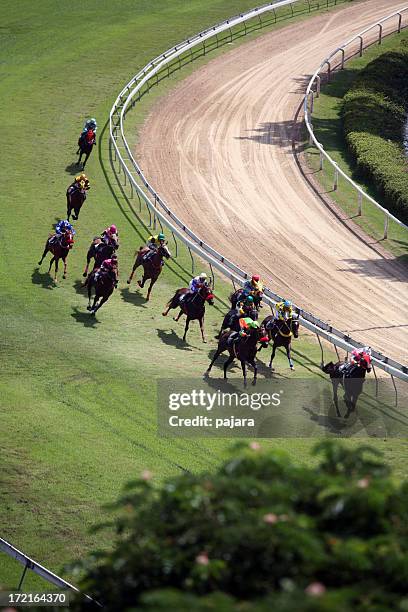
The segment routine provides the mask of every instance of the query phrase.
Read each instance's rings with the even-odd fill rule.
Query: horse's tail
[[[334,364],[332,361],[324,365],[324,362],[322,362],[321,367],[322,371],[326,373],[327,374],[329,374],[332,369],[333,369],[334,365]]]

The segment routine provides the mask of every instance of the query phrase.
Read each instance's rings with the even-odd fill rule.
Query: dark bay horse
[[[75,220],[77,220],[79,216],[80,210],[86,198],[86,191],[83,189],[77,189],[71,186],[67,190],[66,194],[67,204],[67,220],[69,221],[72,212],[72,218]]]
[[[152,288],[161,273],[163,265],[163,258],[169,259],[172,255],[166,245],[160,245],[156,253],[148,260],[144,260],[144,256],[148,253],[149,249],[148,247],[141,247],[137,253],[136,259],[129,277],[126,283],[130,284],[133,278],[134,273],[139,266],[143,265],[143,275],[142,280],[137,281],[140,288],[143,288],[147,280],[151,280],[146,297],[146,301],[149,301]]]
[[[244,290],[243,288],[239,288],[231,294],[230,294],[229,298],[233,309],[235,308],[237,304],[244,296]],[[262,295],[260,295],[259,292],[255,292],[257,293],[252,292],[251,295],[253,296],[254,300],[254,305],[258,311],[261,306]]]
[[[252,384],[255,385],[257,378],[257,367],[256,363],[257,345],[262,339],[261,346],[266,347],[267,345],[264,328],[261,326],[258,328],[252,328],[246,330],[247,336],[242,338],[236,343],[231,342],[231,336],[236,333],[231,331],[223,333],[219,340],[217,349],[213,358],[204,376],[208,377],[211,369],[216,360],[223,352],[228,351],[230,355],[224,365],[224,379],[227,379],[227,368],[233,362],[235,358],[240,361],[242,369],[245,388],[247,385],[246,364],[249,364],[254,369],[254,376]]]
[[[262,323],[269,337],[273,342],[273,347],[269,366],[272,370],[272,363],[276,353],[276,349],[281,347],[285,348],[291,371],[295,368],[291,356],[291,345],[292,337],[298,338],[299,326],[299,322],[297,316],[282,320],[275,320],[273,315],[269,315],[264,319]]]
[[[97,270],[94,269],[90,274],[87,282],[88,292],[88,304],[87,308],[93,316],[109,298],[113,292],[115,287],[116,281],[109,273],[99,274],[96,279]],[[95,294],[93,304],[91,307],[91,296],[92,288],[94,288]]]
[[[87,253],[87,261],[85,269],[82,277],[87,277],[88,273],[89,266],[92,259],[94,259],[94,268],[99,268],[104,260],[111,258],[112,255],[119,247],[118,241],[114,239],[107,243],[103,241],[100,237],[95,237],[90,246]]]
[[[231,309],[225,316],[219,333],[217,334],[216,338],[219,339],[221,335],[226,329],[230,328],[231,331],[240,331],[240,327],[239,320],[244,317],[248,317],[255,321],[258,319],[258,310],[254,309],[249,311],[244,314],[240,315],[237,314],[236,309]]]
[[[178,321],[183,314],[187,316],[183,338],[184,342],[186,339],[186,335],[189,327],[190,321],[195,320],[199,321],[202,338],[203,342],[206,342],[204,331],[205,304],[213,305],[214,301],[214,296],[212,293],[211,287],[207,285],[203,285],[199,291],[191,297],[187,295],[187,298],[181,299],[189,293],[189,289],[185,288],[177,290],[175,294],[170,301],[166,305],[166,309],[162,312],[163,316],[166,316],[171,309],[180,308],[180,311],[177,317],[173,317],[175,321]]]
[[[83,163],[82,169],[84,169],[87,161],[91,153],[93,148],[96,144],[96,136],[94,130],[88,130],[88,134],[82,134],[78,140],[78,147],[77,154],[79,154],[79,159],[78,157],[77,165],[81,164],[82,155],[85,154],[85,160]]]
[[[66,259],[74,243],[72,232],[68,231],[63,234],[59,237],[51,236],[47,239],[41,259],[38,263],[39,267],[49,251],[53,256],[50,262],[49,269],[49,273],[51,270],[51,266],[55,261],[55,272],[54,281],[57,282],[57,277],[59,260],[62,259],[64,266],[63,278],[66,279],[66,270],[67,268]]]
[[[333,393],[333,398],[336,409],[337,417],[341,416],[338,405],[338,386],[342,385],[344,392],[344,400],[347,408],[347,412],[344,417],[345,419],[349,418],[350,414],[355,411],[358,398],[362,392],[366,374],[371,371],[371,367],[367,365],[365,367],[357,364],[353,365],[344,361],[340,361],[336,363],[330,362],[322,367],[323,372],[329,374],[332,383]]]

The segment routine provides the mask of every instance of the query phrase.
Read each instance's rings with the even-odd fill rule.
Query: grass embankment
[[[123,281],[132,263],[134,250],[145,240],[148,232],[119,188],[110,165],[106,122],[113,98],[132,73],[163,50],[204,27],[251,6],[251,1],[193,0],[163,0],[155,3],[124,0],[113,4],[105,0],[56,4],[53,0],[35,2],[3,3],[2,41],[4,61],[1,66],[1,95],[3,205],[1,213],[1,255],[2,329],[1,416],[2,420],[0,514],[1,534],[36,559],[58,572],[62,564],[102,544],[96,535],[88,534],[89,527],[105,518],[100,506],[116,497],[124,482],[147,467],[159,480],[183,468],[195,471],[220,463],[227,441],[161,440],[156,437],[156,384],[160,377],[201,376],[215,342],[202,346],[196,326],[192,327],[186,346],[181,341],[181,327],[160,316],[163,305],[177,287],[185,285],[190,274],[190,260],[184,253],[167,265],[148,307],[133,286],[130,290]],[[68,262],[68,278],[54,287],[44,267],[36,269],[46,236],[57,219],[65,215],[65,190],[73,175],[77,135],[85,117],[97,116],[99,144],[87,165],[92,187],[77,226],[76,244]],[[120,257],[121,283],[117,292],[94,320],[88,315],[84,294],[78,290],[87,247],[91,238],[112,222],[119,226],[121,240]],[[317,375],[320,356],[318,346],[303,335],[295,347],[296,376]],[[0,583],[15,586],[21,567],[4,555],[0,555]],[[312,443],[308,440],[287,440],[275,442],[301,458]],[[223,308],[221,303],[208,311],[207,332],[211,339],[219,324]],[[401,465],[402,445],[395,443],[386,458]],[[277,371],[288,376],[286,358],[279,356],[276,362]],[[230,288],[217,281],[216,294],[225,300]],[[35,576],[26,578],[26,588],[45,587]]]
[[[315,102],[313,117],[313,125],[316,136],[323,145],[325,150],[345,172],[363,187],[366,192],[382,204],[382,195],[375,186],[373,181],[361,182],[361,176],[356,169],[353,157],[348,150],[343,130],[342,111],[344,97],[356,81],[364,68],[371,62],[386,52],[397,51],[401,50],[408,41],[408,35],[406,31],[399,35],[393,35],[384,39],[382,46],[374,45],[367,49],[362,58],[357,58],[347,62],[345,69],[335,74],[333,80],[322,87],[321,95]],[[363,200],[363,213],[361,217],[357,216],[357,192],[340,176],[337,192],[333,190],[334,169],[325,161],[323,172],[318,171],[319,163],[319,155],[315,147],[307,147],[307,157],[311,166],[316,172],[316,177],[329,194],[358,225],[371,236],[378,240],[382,238],[384,225],[384,214],[368,202]],[[408,261],[407,249],[408,245],[408,238],[407,231],[390,221],[389,238],[381,242],[389,251],[402,261]]]

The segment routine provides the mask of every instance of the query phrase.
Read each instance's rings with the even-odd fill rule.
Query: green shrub
[[[113,522],[117,535],[116,544],[111,552],[100,552],[79,566],[85,573],[82,588],[104,604],[106,610],[240,610],[352,611],[406,609],[405,593],[408,580],[408,486],[395,483],[375,450],[364,447],[350,450],[338,443],[324,441],[316,450],[321,458],[317,468],[294,465],[287,455],[240,444],[235,450],[234,457],[222,465],[215,474],[186,474],[170,479],[157,489],[146,478],[131,483],[115,507],[119,513]],[[83,604],[77,600],[73,609],[82,609]]]
[[[407,162],[402,143],[408,97],[408,51],[403,50],[399,52],[388,52],[379,57],[366,66],[355,80],[353,85],[344,97],[342,110],[343,124],[346,141],[357,166],[356,173],[359,178],[373,182],[382,199],[384,206],[404,222],[408,224],[408,183]]]

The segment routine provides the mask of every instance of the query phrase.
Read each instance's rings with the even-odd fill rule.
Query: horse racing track
[[[202,343],[198,323],[191,323],[186,342],[182,340],[184,326],[161,314],[167,302],[192,276],[190,255],[181,249],[177,257],[167,260],[148,303],[136,284],[126,285],[137,252],[153,229],[135,197],[130,201],[117,179],[110,152],[107,122],[113,99],[136,68],[191,33],[252,6],[249,1],[190,0],[160,0],[160,9],[152,11],[149,3],[121,2],[119,11],[108,0],[102,0],[90,11],[87,3],[57,4],[49,0],[33,3],[26,0],[6,6],[1,28],[6,60],[1,66],[3,165],[8,204],[2,209],[2,410],[3,435],[1,443],[2,479],[0,513],[3,537],[48,567],[74,580],[63,565],[96,547],[108,545],[112,534],[104,534],[104,543],[89,527],[107,518],[102,506],[115,498],[126,481],[148,469],[159,482],[177,472],[214,469],[230,447],[228,439],[160,438],[157,434],[157,395],[161,379],[201,378],[216,350],[215,337],[225,313],[231,288],[217,277],[214,305],[206,310],[205,329],[209,344]],[[164,82],[141,101],[127,121],[145,169],[184,220],[197,229],[237,263],[258,271],[280,292],[305,305],[320,304],[327,319],[343,316],[351,304],[350,287],[354,286],[359,304],[364,286],[377,303],[380,299],[379,287],[370,277],[354,273],[346,261],[337,294],[331,278],[330,249],[339,250],[341,241],[360,262],[369,257],[364,246],[351,247],[347,233],[330,230],[324,244],[305,235],[309,224],[317,223],[317,203],[310,201],[311,221],[300,216],[287,200],[308,197],[298,176],[289,174],[284,162],[288,116],[273,125],[263,97],[251,92],[251,75],[267,81],[268,68],[264,53],[276,28],[258,32],[261,58],[246,52],[247,42],[237,42],[190,77],[195,64]],[[75,226],[75,243],[67,261],[67,277],[56,284],[46,270],[37,266],[47,236],[66,212],[66,188],[78,171],[76,144],[84,119],[94,116],[98,119],[97,144],[85,168],[92,184]],[[113,222],[120,230],[119,287],[95,318],[90,315],[82,283],[87,251],[92,239]],[[320,377],[320,347],[302,328],[293,348],[295,371],[291,373],[284,353],[275,357],[276,376],[286,380]],[[366,1],[343,10],[348,22],[330,12],[310,17],[311,28],[328,28],[327,38],[343,35],[353,19],[361,18]],[[296,70],[288,50],[305,28],[288,21],[281,69]],[[264,442],[303,457],[314,440],[289,438]],[[391,444],[378,439],[375,444],[386,452],[387,460],[401,467],[407,450],[397,438]],[[0,557],[0,584],[15,584],[20,574],[18,566],[2,553]],[[280,210],[270,192],[269,173],[281,177]],[[259,379],[269,379],[269,351],[260,354]],[[244,161],[259,186],[248,193],[248,173],[239,174]],[[214,174],[208,173],[210,139],[218,159]],[[242,129],[237,127],[245,106],[254,119]],[[387,305],[386,318],[393,313],[388,299],[390,281],[381,279]],[[166,123],[161,156],[158,151],[159,120]],[[370,307],[365,325],[349,323],[355,328],[371,327],[374,316]],[[43,586],[40,580],[27,575],[25,588]],[[372,14],[382,11],[386,2],[370,2]],[[222,362],[212,368],[212,379],[222,378]],[[244,79],[233,72],[238,52]],[[288,94],[277,88],[274,106]],[[238,367],[228,375],[242,385]],[[310,263],[301,275],[295,260]],[[284,223],[280,239],[274,231],[277,221]],[[330,301],[322,299],[323,274]],[[284,72],[275,73],[276,82],[283,82]],[[391,331],[386,340],[399,346]],[[316,37],[313,50],[323,54]],[[313,241],[318,252],[319,262],[313,257]],[[71,33],[75,14],[75,43]],[[196,88],[196,101],[191,92],[192,82]],[[153,137],[147,147],[148,129]],[[319,212],[328,224],[324,208]],[[223,112],[231,102],[230,114]]]

